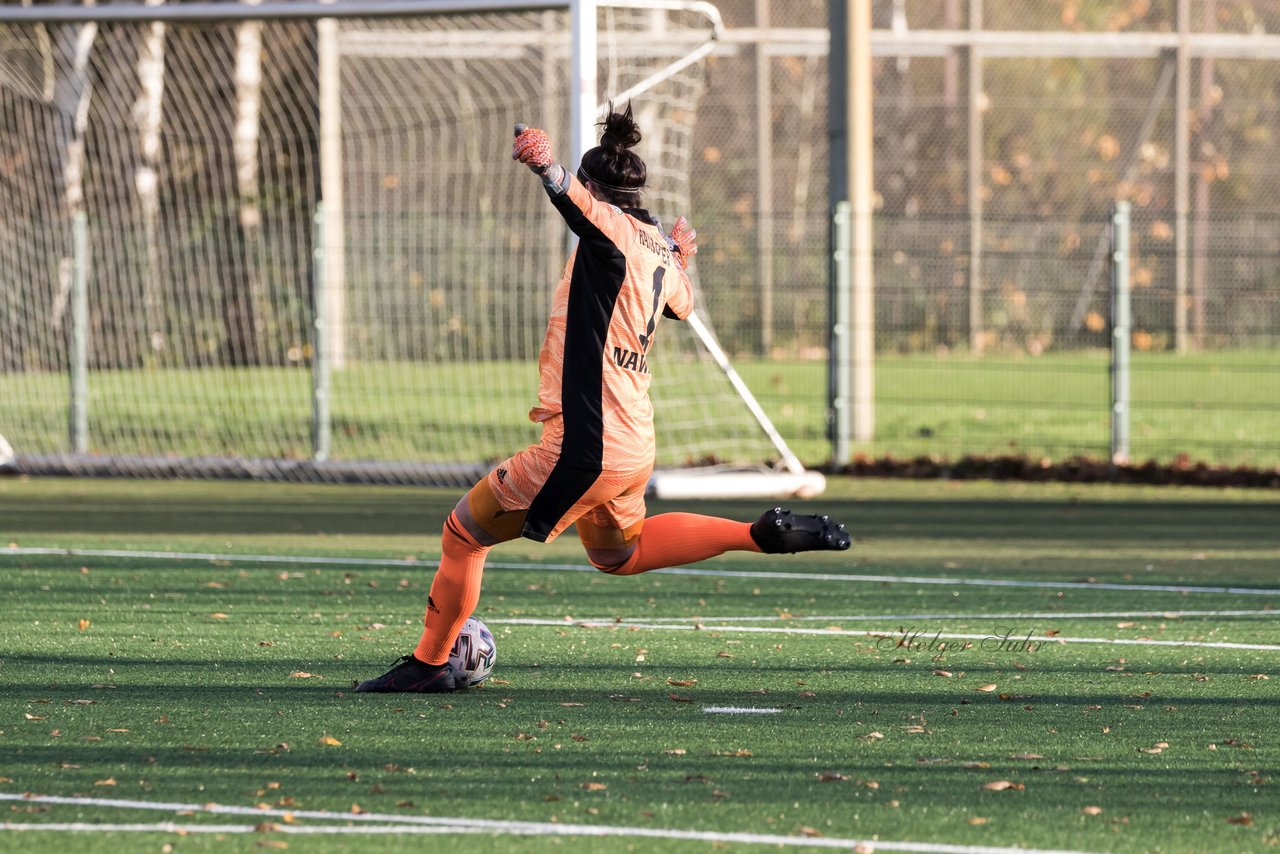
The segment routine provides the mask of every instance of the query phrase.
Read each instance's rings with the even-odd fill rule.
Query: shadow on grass
[[[435,537],[463,490],[357,488],[249,483],[189,483],[38,481],[0,491],[0,512],[7,534],[263,535],[267,534],[392,535]],[[1275,525],[1276,504],[1263,502],[1053,501],[970,499],[950,501],[819,499],[804,506],[841,518],[860,537],[870,539],[985,540],[1027,543],[1042,541],[1170,546],[1184,544],[1202,548],[1280,547],[1280,526]],[[681,503],[651,501],[650,514],[680,509],[744,520],[754,520],[768,500]]]

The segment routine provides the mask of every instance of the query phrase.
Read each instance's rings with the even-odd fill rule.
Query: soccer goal
[[[651,169],[647,207],[668,222],[691,211],[692,149],[700,96],[721,25],[714,5],[676,0],[576,0],[570,3],[167,3],[149,0],[146,6],[0,8],[0,159],[19,166],[0,173],[0,187],[13,214],[0,233],[0,390],[0,427],[20,450],[12,464],[20,471],[153,476],[214,476],[467,485],[500,458],[538,439],[525,414],[536,395],[536,361],[552,289],[568,251],[566,231],[540,191],[508,158],[514,121],[548,128],[568,163],[595,142],[594,123],[605,103],[631,100],[646,138],[640,151]],[[804,471],[715,341],[713,317],[663,324],[654,360],[661,494],[807,494],[822,490],[822,476]]]

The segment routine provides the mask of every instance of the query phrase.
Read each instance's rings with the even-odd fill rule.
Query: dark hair
[[[579,179],[593,183],[605,200],[620,206],[638,206],[641,199],[641,191],[647,179],[647,169],[643,160],[631,149],[641,141],[642,136],[634,120],[630,102],[623,112],[616,112],[610,102],[607,117],[597,125],[603,128],[598,146],[589,150],[583,155],[578,172]]]

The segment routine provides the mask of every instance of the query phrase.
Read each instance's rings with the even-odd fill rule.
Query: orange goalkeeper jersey
[[[684,320],[693,309],[693,290],[687,274],[679,267],[659,227],[643,209],[622,209],[594,198],[578,180],[569,177],[567,191],[557,194],[550,189],[551,201],[580,240],[556,288],[539,361],[539,404],[528,413],[532,421],[544,423],[542,447],[559,454],[559,462],[581,471],[635,471],[653,464],[654,451],[653,410],[648,395],[651,378],[648,356],[661,315]]]

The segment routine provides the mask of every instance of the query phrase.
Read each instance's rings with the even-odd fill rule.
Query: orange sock
[[[425,619],[425,628],[414,654],[419,660],[431,664],[442,664],[447,661],[450,650],[459,632],[478,604],[485,558],[489,547],[479,545],[452,513],[445,523],[442,542],[442,558],[431,585]]]
[[[750,533],[750,524],[721,518],[687,513],[668,513],[646,519],[635,549],[625,563],[615,569],[604,569],[611,574],[632,575],[656,569],[701,561],[731,550],[760,552]]]

